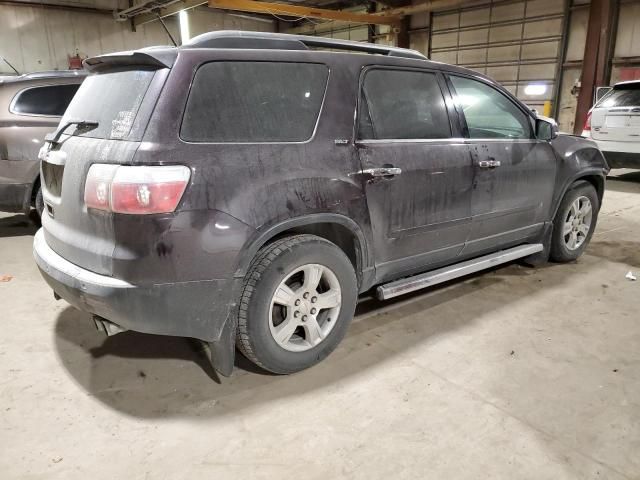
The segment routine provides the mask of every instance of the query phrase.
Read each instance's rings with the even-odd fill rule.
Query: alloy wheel
[[[329,334],[337,322],[341,303],[341,286],[336,276],[328,267],[318,264],[307,264],[297,268],[286,276],[276,289],[271,300],[269,319],[269,326],[271,334],[279,346],[288,351],[301,352],[313,348],[322,342]]]
[[[563,236],[566,247],[570,250],[575,250],[581,247],[586,240],[590,230],[592,219],[592,205],[590,200],[585,196],[580,196],[573,201],[567,213],[563,226]]]

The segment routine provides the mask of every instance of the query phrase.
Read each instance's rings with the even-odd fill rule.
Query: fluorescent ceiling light
[[[526,86],[524,91],[526,95],[537,96],[545,94],[547,90],[547,85],[543,84],[530,84]]]
[[[179,21],[181,40],[181,45],[187,43],[190,39],[188,16],[187,10],[181,10],[179,13]]]

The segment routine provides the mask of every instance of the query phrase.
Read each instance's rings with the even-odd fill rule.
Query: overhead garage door
[[[556,78],[561,55],[561,45],[564,13],[564,2],[557,0],[530,0],[526,1],[496,1],[482,5],[433,14],[430,47],[430,59],[460,65],[486,74],[498,81],[527,104],[542,111],[544,101],[553,99],[556,86]]]

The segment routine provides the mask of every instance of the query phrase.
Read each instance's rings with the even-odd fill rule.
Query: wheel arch
[[[266,245],[282,237],[297,234],[313,234],[330,241],[338,246],[349,257],[357,276],[359,286],[369,288],[373,275],[373,268],[370,261],[367,240],[361,227],[353,220],[343,215],[327,213],[321,213],[292,218],[272,226],[259,233],[257,237],[243,248],[243,254],[239,262],[235,277],[244,277],[252,260],[260,249]]]
[[[41,183],[41,179],[39,174],[38,174],[32,183],[31,190],[29,196],[30,206],[34,206],[38,190],[40,187]]]
[[[601,170],[595,170],[578,173],[567,182],[557,200],[554,209],[552,218],[554,218],[558,210],[563,199],[569,190],[576,183],[582,181],[586,182],[592,185],[595,189],[598,197],[599,205],[601,205],[604,193],[605,185],[605,177]]]

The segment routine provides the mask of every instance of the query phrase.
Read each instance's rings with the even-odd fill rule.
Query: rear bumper
[[[603,150],[602,152],[611,168],[625,168],[640,169],[640,153],[619,152],[615,151],[609,151]]]
[[[597,140],[592,138],[589,132],[583,132],[583,136],[592,139],[597,145],[604,155],[608,163],[611,168],[640,168],[640,141],[636,142],[626,142],[606,140]]]
[[[71,263],[53,251],[48,245],[42,229],[35,234],[33,249],[34,257],[42,275],[54,292],[78,309],[104,318],[126,329],[146,333],[197,338],[206,341],[215,341],[219,339],[234,301],[234,280],[222,279],[158,284],[145,286],[134,285],[122,280],[85,270]]]
[[[13,212],[22,212],[27,210],[30,205],[30,197],[32,184],[28,183],[26,184],[0,183],[0,211]]]

